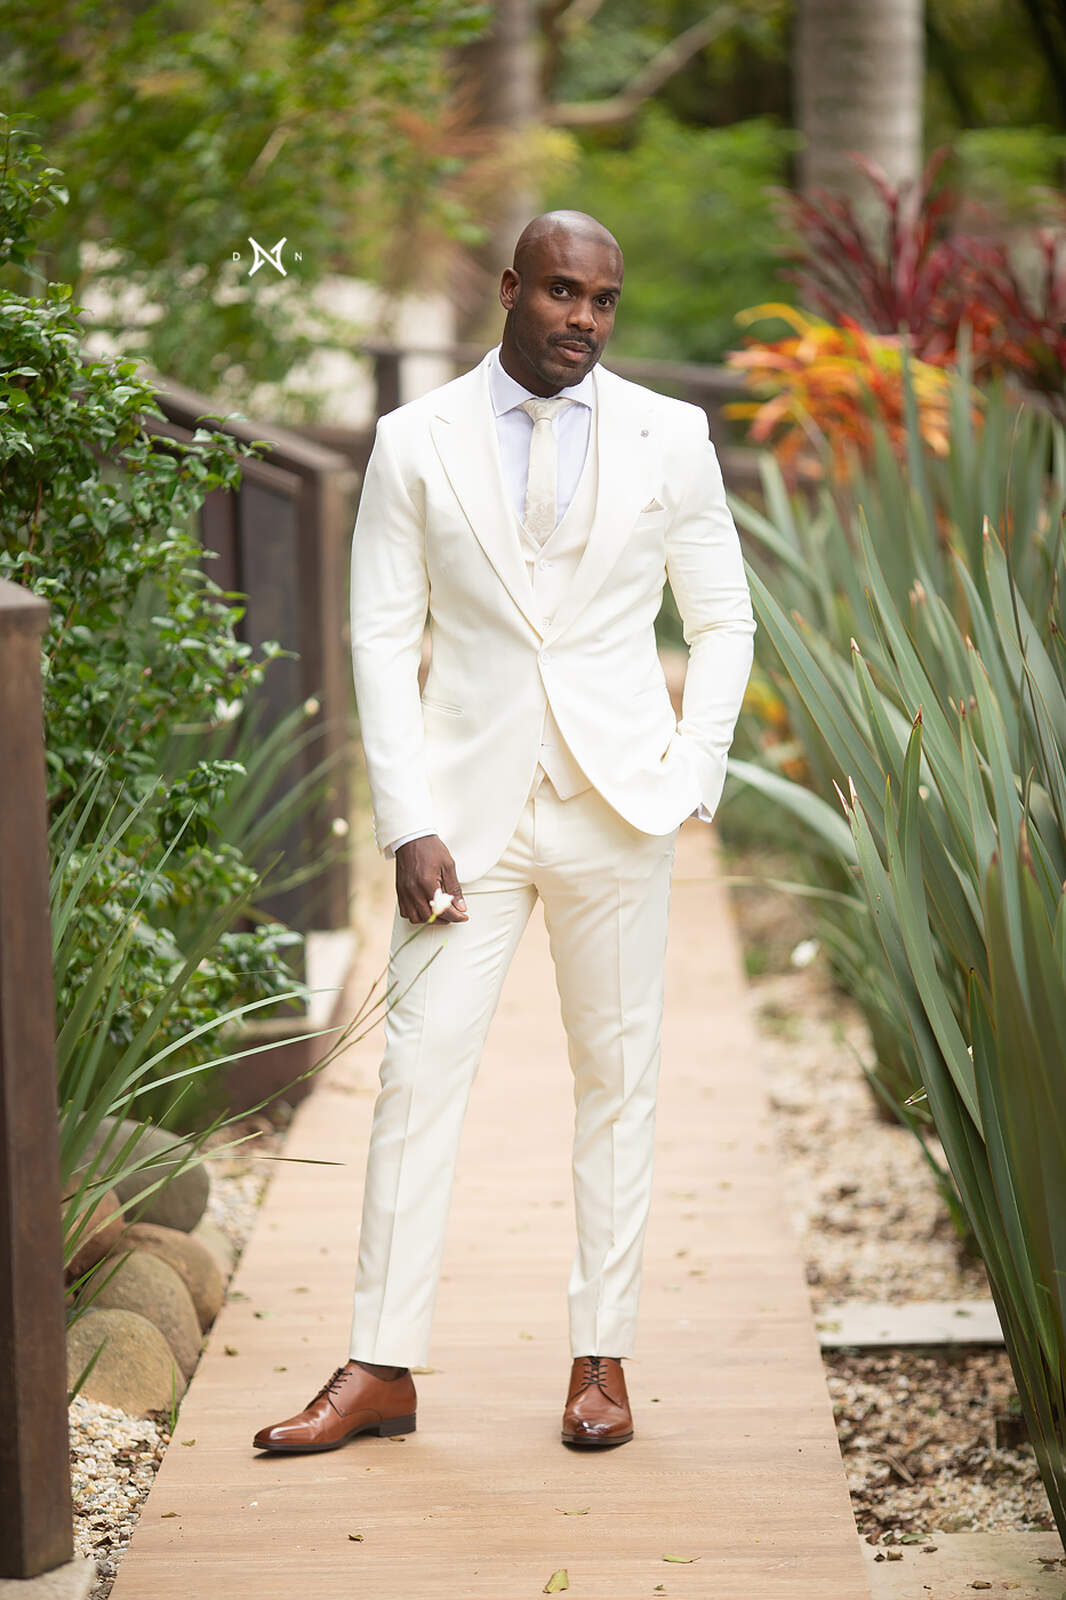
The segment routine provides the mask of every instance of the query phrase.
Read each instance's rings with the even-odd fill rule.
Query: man
[[[368,1155],[349,1356],[302,1412],[255,1435],[255,1447],[299,1452],[333,1448],[359,1433],[411,1431],[417,1406],[410,1369],[426,1361],[459,1137],[469,1092],[506,970],[537,897],[543,900],[575,1083],[573,1170],[578,1239],[569,1285],[570,1377],[561,1432],[567,1445],[601,1447],[626,1443],[634,1432],[621,1360],[632,1353],[651,1180],[670,874],[676,834],[684,817],[714,813],[751,662],[754,625],[738,540],[702,410],[634,385],[598,366],[622,292],[623,258],[614,236],[585,213],[558,211],[531,221],[499,286],[506,319],[501,343],[471,372],[380,419],[353,535],[351,614],[354,674],[379,844],[395,857],[397,904],[389,972],[394,989]],[[691,649],[680,724],[675,720],[652,627],[669,577]],[[427,612],[433,652],[423,695],[417,680]]]

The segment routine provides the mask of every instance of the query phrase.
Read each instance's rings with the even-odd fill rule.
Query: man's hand
[[[430,835],[402,844],[395,852],[397,902],[401,916],[413,923],[426,923],[432,915],[430,902],[439,888],[454,897],[452,905],[437,915],[436,921],[455,923],[469,920],[451,854],[438,836]]]

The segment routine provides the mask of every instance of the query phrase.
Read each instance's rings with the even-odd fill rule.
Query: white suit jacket
[[[701,803],[713,813],[722,792],[728,752],[752,663],[754,624],[739,542],[703,411],[594,367],[599,475],[595,515],[577,572],[549,624],[538,618],[511,505],[505,493],[484,360],[478,368],[379,419],[354,528],[351,571],[351,625],[355,685],[379,846],[427,827],[438,833],[454,856],[460,884],[470,884],[498,860],[515,829],[537,769],[546,698],[573,756],[602,797],[638,830],[667,834]],[[656,648],[654,621],[669,577],[690,651],[680,723],[675,717]],[[419,696],[418,671],[427,613],[433,655],[423,698]]]

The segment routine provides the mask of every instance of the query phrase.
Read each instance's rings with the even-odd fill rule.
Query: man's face
[[[611,333],[622,282],[622,264],[617,250],[606,243],[556,231],[531,247],[520,275],[511,268],[503,274],[499,298],[509,314],[503,342],[510,374],[534,392],[547,395],[579,382],[598,361]]]

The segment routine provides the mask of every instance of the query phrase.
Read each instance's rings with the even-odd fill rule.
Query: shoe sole
[[[416,1416],[412,1415],[407,1417],[384,1420],[380,1423],[357,1428],[336,1440],[318,1444],[287,1444],[259,1443],[253,1439],[253,1449],[277,1453],[316,1453],[341,1447],[352,1439],[365,1434],[374,1434],[380,1437],[388,1437],[416,1432]]]
[[[601,1449],[623,1444],[632,1440],[635,1432],[632,1430],[627,1433],[601,1438],[575,1437],[560,1433],[561,1441],[566,1445],[580,1449]]]

